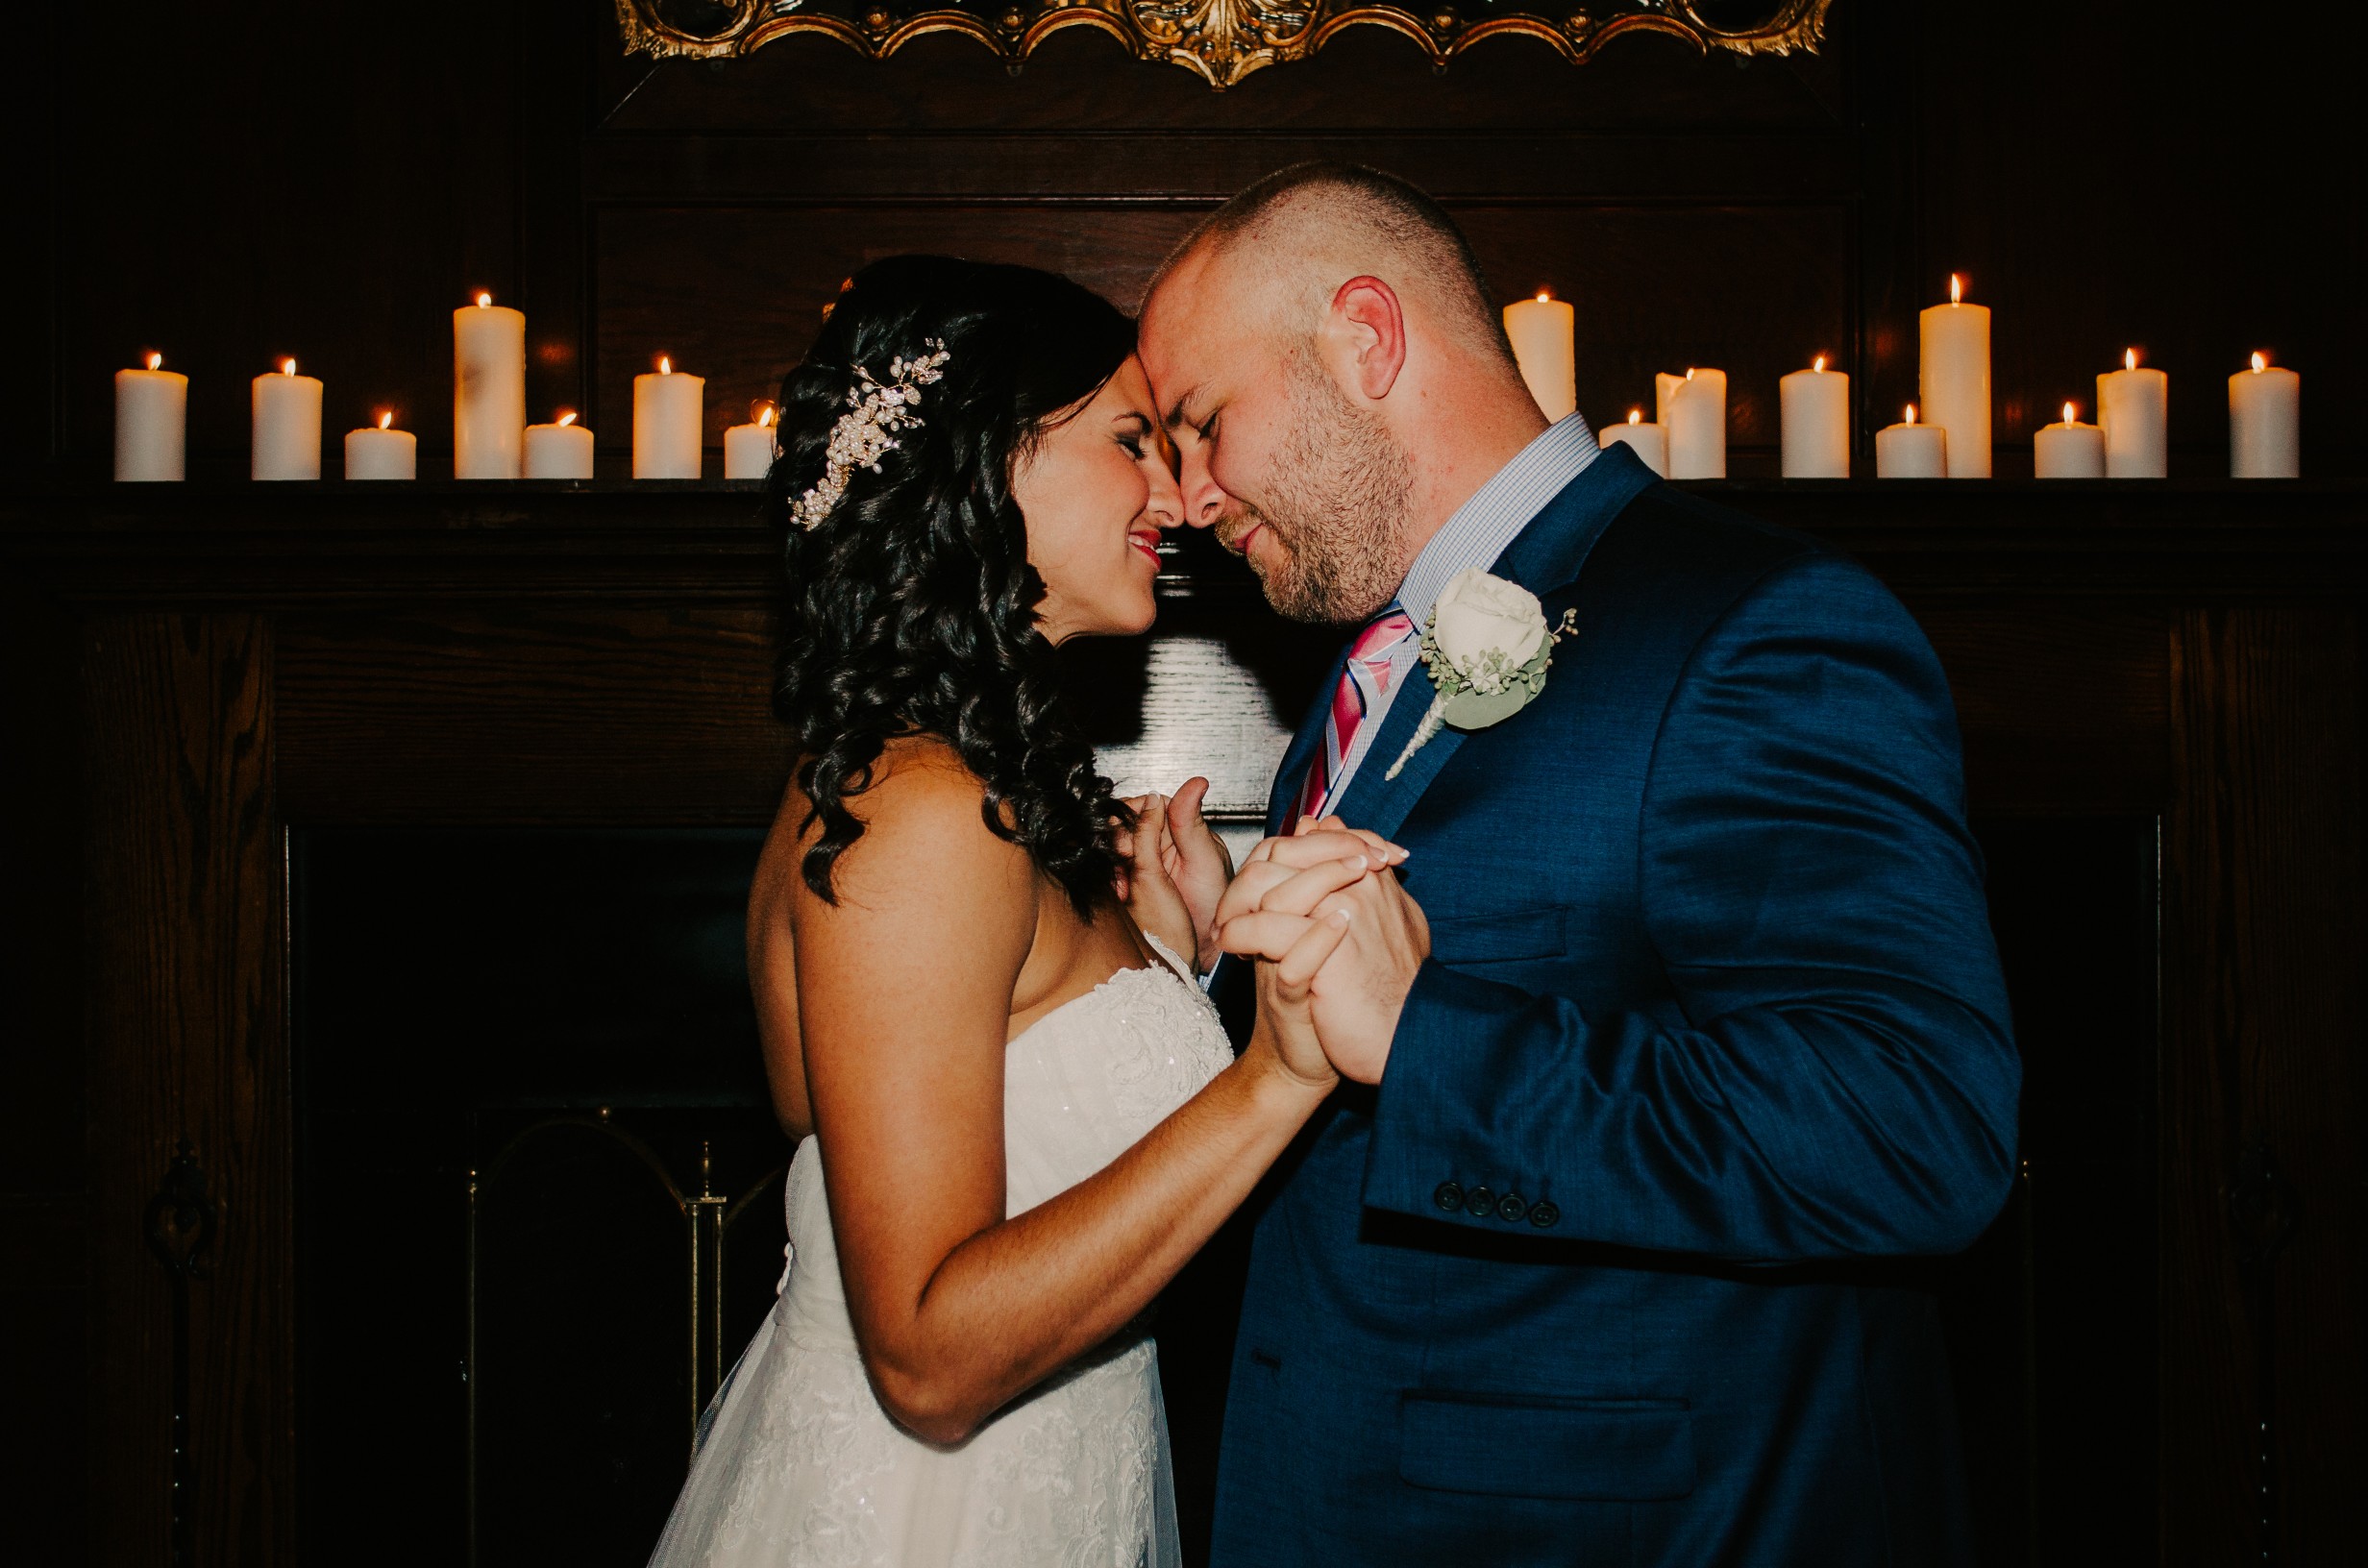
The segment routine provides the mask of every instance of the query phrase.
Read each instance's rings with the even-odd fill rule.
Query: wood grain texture
[[[169,1345],[166,1273],[143,1244],[142,1212],[181,1139],[192,1146],[222,1215],[209,1276],[191,1286],[190,1437],[198,1467],[194,1538],[201,1562],[284,1562],[291,1540],[292,1383],[288,1070],[283,1023],[283,854],[271,792],[271,641],[259,616],[158,614],[101,617],[88,624],[83,647],[90,888],[86,911],[91,1127],[92,1407],[103,1413],[91,1451],[91,1556],[102,1563],[161,1562],[166,1545]]]
[[[2360,1323],[2368,1318],[2368,1220],[2361,1129],[2368,1124],[2368,1078],[2360,1060],[2364,925],[2360,899],[2361,699],[2359,621],[2351,608],[2257,607],[2188,612],[2178,638],[2174,722],[2181,788],[2166,821],[2163,1118],[2163,1534],[2186,1560],[2235,1560],[2256,1552],[2257,1433],[2265,1413],[2254,1360],[2255,1301],[2245,1290],[2230,1203],[2250,1148],[2264,1147],[2289,1182],[2300,1222],[2272,1270],[2281,1560],[2314,1562],[2347,1555],[2368,1531],[2368,1496],[2357,1486],[2357,1459],[2368,1440]]]

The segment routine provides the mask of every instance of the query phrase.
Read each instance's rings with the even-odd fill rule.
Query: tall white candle
[[[1574,307],[1542,289],[1535,299],[1517,302],[1503,307],[1503,324],[1524,381],[1544,416],[1551,422],[1560,420],[1575,410]]]
[[[1849,379],[1847,374],[1826,371],[1824,355],[1817,355],[1810,369],[1788,374],[1780,380],[1782,471],[1783,478],[1849,478],[1850,457],[1849,420]]]
[[[479,293],[474,305],[454,310],[455,433],[455,478],[510,479],[520,478],[524,421],[524,312],[492,305],[490,293]]]
[[[114,478],[119,481],[164,481],[185,479],[187,377],[161,369],[162,355],[150,353],[145,368],[117,371],[115,379]]]
[[[2265,354],[2253,354],[2250,369],[2229,377],[2232,478],[2299,478],[2299,375],[2293,370],[2270,366]]]
[[[1949,477],[1947,432],[1937,426],[1918,423],[1916,405],[1908,404],[1903,421],[1877,431],[1875,445],[1878,478],[1939,478]]]
[[[1660,423],[1642,421],[1640,408],[1631,409],[1626,423],[1607,426],[1599,434],[1599,444],[1607,449],[1616,445],[1628,445],[1654,474],[1664,478],[1667,477],[1668,453],[1665,428]]]
[[[703,418],[703,378],[674,372],[669,358],[661,356],[657,373],[639,374],[634,380],[633,478],[637,479],[696,479],[702,477],[702,429]]]
[[[1724,371],[1696,367],[1680,377],[1664,374],[1656,377],[1658,422],[1665,428],[1667,447],[1667,477],[1675,479],[1723,478],[1726,472],[1726,405],[1727,379]]]
[[[725,438],[725,478],[728,479],[761,479],[767,476],[776,455],[775,421],[777,417],[777,405],[767,400],[759,400],[752,407],[752,422],[728,428]]]
[[[2101,479],[2107,476],[2105,434],[2098,427],[2078,422],[2076,403],[2063,404],[2061,422],[2043,427],[2035,433],[2035,478],[2045,479]]]
[[[562,411],[554,423],[528,426],[524,433],[523,478],[545,479],[591,479],[594,476],[595,438],[590,430],[575,423],[577,415],[572,411]]]
[[[351,429],[344,438],[344,477],[349,480],[408,480],[416,478],[417,440],[413,433],[392,429],[393,411],[382,410],[376,426]]]
[[[279,373],[255,377],[252,385],[252,417],[251,478],[259,480],[305,480],[320,478],[323,384],[319,379],[297,374],[294,358],[284,359]]]
[[[2124,369],[2100,375],[2097,379],[2099,424],[2104,431],[2108,478],[2167,477],[2167,376],[2163,371],[2138,366],[2136,349],[2126,350]]]
[[[1987,478],[1992,475],[1991,414],[1990,313],[1987,307],[1962,303],[1962,278],[1951,274],[1949,304],[1925,308],[1920,314],[1920,392],[1926,425],[1944,430],[1949,477]]]

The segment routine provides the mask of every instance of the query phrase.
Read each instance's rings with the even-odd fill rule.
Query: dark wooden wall
[[[1,110],[12,232],[0,276],[24,332],[0,389],[0,453],[13,478],[100,477],[110,449],[110,373],[154,346],[192,376],[192,473],[244,473],[248,378],[285,353],[327,379],[330,441],[389,403],[422,434],[426,474],[449,453],[449,309],[481,286],[529,310],[531,408],[582,407],[614,465],[625,448],[629,378],[661,350],[708,377],[711,437],[794,361],[839,280],[867,257],[925,246],[1058,265],[1126,300],[1196,214],[1272,166],[1324,153],[1398,168],[1452,203],[1508,297],[1546,284],[1579,304],[1581,408],[1601,421],[1648,397],[1653,371],[1713,362],[1733,375],[1736,472],[1772,469],[1774,379],[1823,351],[1859,375],[1863,432],[1912,394],[1915,313],[1961,269],[1996,318],[2000,473],[2028,469],[2027,432],[2133,342],[2173,374],[2174,476],[2224,473],[2223,376],[2261,346],[2306,374],[2305,473],[2368,478],[2368,393],[2336,373],[2364,359],[2359,141],[2341,56],[2272,7],[2178,22],[2138,0],[1935,8],[1838,0],[1824,56],[1741,64],[1640,37],[1577,69],[1518,39],[1487,46],[1436,77],[1402,41],[1369,30],[1219,97],[1178,68],[1130,63],[1104,38],[1064,34],[1015,78],[961,39],[925,40],[883,65],[808,38],[718,66],[621,58],[607,0],[418,0],[405,7],[133,4],[16,18],[20,69]],[[85,873],[133,879],[171,845],[131,801],[65,768],[0,768],[9,919],[0,998],[0,1339],[45,1352],[0,1358],[0,1496],[45,1561],[81,1554],[84,1426],[155,1370],[163,1347],[98,1322],[100,1382],[83,1376],[88,1308],[152,1261],[82,1234],[91,1193],[137,1203],[157,1170],[97,1168],[88,1125],[167,1131],[178,1088],[90,1069],[84,1032],[172,1031],[171,1053],[220,1074],[284,1074],[273,993],[203,1017],[115,1019],[75,978],[81,964],[140,968],[168,992],[185,954],[80,944]],[[2332,821],[2357,803],[2318,797],[2357,773],[2356,620],[2282,622],[2182,598],[2176,635],[2146,620],[2129,704],[1983,698],[1991,664],[2102,680],[2121,668],[2109,614],[2061,644],[2018,652],[1986,607],[1957,627],[1920,600],[1966,703],[1978,797],[2144,814],[2244,947],[2252,885],[2205,849],[2196,815],[2158,817],[2174,782],[2261,840],[2245,854],[2342,919],[2356,840],[2287,842],[2295,817],[2252,803],[2272,782]],[[369,636],[334,588],[333,641],[300,616],[256,643],[246,614],[111,628],[0,582],[1,751],[69,756],[95,704],[118,738],[146,715],[159,737],[237,730],[258,755],[305,727],[326,649]],[[258,951],[279,940],[278,916],[229,897],[274,850],[249,837],[270,802],[258,795],[177,855],[173,895]],[[2162,1115],[2193,1121],[2170,1232],[2215,1238],[2240,1118],[2171,1097]],[[2340,1403],[2356,1384],[2354,1297],[2318,1293],[2287,1397]],[[2191,773],[2167,782],[2165,729],[2218,735],[2214,693],[2319,693],[2278,712],[2273,745],[2179,749]],[[2348,1039],[2350,1013],[2314,1014],[2299,980],[2275,1006],[2191,1010],[2189,1029]],[[287,1475],[285,1429],[233,1410],[247,1426],[208,1434],[265,1495]],[[391,680],[377,687],[369,747],[432,742],[451,723]],[[2218,973],[2224,959],[2181,936],[2166,960],[2166,1011]],[[216,1533],[283,1552],[285,1504],[269,1496]],[[2244,1460],[2217,1421],[2211,1488],[2174,1464],[2165,1491],[2231,1492]],[[2316,1123],[2356,1110],[2357,1095],[2293,1092],[2271,1109]],[[2242,1313],[2196,1308],[2165,1343],[2218,1342]],[[285,1303],[261,1293],[226,1304],[280,1347]],[[2356,1182],[2323,1176],[2317,1214],[2356,1222]],[[2133,535],[2085,588],[2109,600],[2145,541]],[[273,789],[303,794],[319,751],[280,757]],[[122,769],[161,777],[182,764],[160,738]],[[694,664],[743,632],[703,625],[684,635]],[[288,1197],[259,1166],[244,1198],[269,1212]],[[714,747],[769,745],[754,727]],[[210,1364],[206,1377],[282,1376]]]
[[[449,310],[481,286],[530,311],[530,407],[580,406],[614,459],[628,440],[629,378],[662,351],[708,378],[711,437],[793,363],[837,282],[866,257],[924,246],[1061,266],[1127,302],[1193,215],[1263,171],[1312,154],[1356,157],[1405,172],[1455,206],[1507,297],[1548,284],[1579,305],[1581,409],[1601,421],[1649,398],[1654,371],[1712,362],[1730,370],[1738,473],[1772,467],[1775,378],[1823,352],[1859,376],[1862,435],[1914,394],[1914,313],[1960,269],[1995,318],[2000,473],[2028,472],[2030,431],[2134,343],[2173,375],[2173,477],[2225,473],[2225,375],[2261,346],[2306,376],[2305,471],[2318,478],[2368,474],[2368,393],[2337,372],[2368,355],[2361,310],[2345,306],[2363,259],[2357,129],[2342,111],[2341,59],[2266,8],[2176,27],[2156,5],[2014,0],[1954,12],[1838,0],[1823,55],[1742,61],[1636,35],[1576,69],[1524,39],[1489,43],[1438,75],[1401,39],[1369,28],[1218,96],[1179,68],[1135,62],[1098,34],[1058,34],[1016,78],[969,41],[940,35],[877,64],[825,39],[796,37],[741,61],[654,63],[619,54],[609,0],[420,0],[399,8],[263,3],[226,11],[150,3],[111,9],[103,44],[80,17],[29,23],[41,61],[10,107],[20,230],[8,297],[39,325],[0,402],[0,452],[14,463],[98,474],[110,450],[110,373],[153,345],[194,377],[191,446],[200,470],[244,471],[247,379],[287,353],[326,379],[329,440],[389,404],[423,436],[425,473],[448,460]]]

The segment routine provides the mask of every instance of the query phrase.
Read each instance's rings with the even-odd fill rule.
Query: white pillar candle
[[[1792,372],[1780,379],[1782,474],[1787,478],[1845,478],[1850,476],[1849,380],[1847,374],[1826,371],[1824,355],[1818,355],[1809,370]]]
[[[1667,477],[1676,479],[1724,478],[1726,470],[1726,376],[1723,371],[1696,367],[1680,377],[1664,374],[1656,377],[1658,423],[1665,427],[1667,449]]]
[[[1987,307],[1962,303],[1962,279],[1952,273],[1949,304],[1925,308],[1920,314],[1920,393],[1926,425],[1944,430],[1950,478],[1986,478],[1992,475],[1991,412],[1990,313]]]
[[[725,438],[725,478],[728,479],[762,479],[767,476],[776,454],[775,424],[778,410],[776,404],[765,399],[752,405],[752,419],[750,423],[728,428]]]
[[[251,478],[259,480],[308,480],[320,478],[323,383],[317,378],[298,375],[294,358],[284,359],[279,373],[256,377],[252,384],[252,419]]]
[[[702,477],[702,427],[703,420],[703,378],[673,372],[670,358],[660,357],[658,372],[638,375],[634,380],[633,478],[637,479],[695,479]]]
[[[1504,327],[1525,384],[1548,422],[1558,422],[1575,410],[1574,307],[1553,298],[1542,289],[1535,298],[1507,306],[1502,312]]]
[[[2293,370],[2269,366],[2266,354],[2253,354],[2250,369],[2231,376],[2229,382],[2232,478],[2299,478],[2299,375]]]
[[[474,305],[454,310],[454,402],[455,478],[510,479],[521,477],[524,408],[524,312],[492,305],[490,293],[479,293]]]
[[[115,374],[114,478],[119,481],[160,481],[185,479],[187,377],[161,369],[162,355],[151,353],[143,369],[126,369]]]
[[[2035,434],[2035,478],[2045,479],[2102,479],[2107,474],[2105,435],[2100,428],[2077,421],[2077,404],[2067,403],[2062,405],[2062,421],[2040,428]]]
[[[1657,422],[1646,422],[1641,419],[1641,409],[1632,409],[1626,423],[1608,426],[1599,434],[1599,444],[1606,449],[1617,445],[1628,445],[1654,474],[1664,478],[1667,477],[1667,446],[1665,428]]]
[[[1877,477],[1883,478],[1937,478],[1949,477],[1947,433],[1940,427],[1918,423],[1916,405],[1907,405],[1903,422],[1878,430],[1875,443]]]
[[[416,478],[417,442],[414,433],[392,429],[392,411],[382,411],[378,425],[350,430],[344,439],[344,477],[349,480],[410,480]]]
[[[523,478],[542,479],[591,479],[594,474],[595,438],[590,430],[575,423],[577,414],[564,410],[554,423],[527,426],[524,434]]]
[[[2106,443],[2107,478],[2166,478],[2167,474],[2167,375],[2159,370],[2138,367],[2136,350],[2129,349],[2122,371],[2104,373],[2097,378],[2099,422]]]

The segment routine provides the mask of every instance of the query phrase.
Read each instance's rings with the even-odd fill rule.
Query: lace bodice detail
[[[940,1449],[898,1429],[876,1403],[864,1374],[842,1286],[818,1143],[810,1137],[797,1150],[785,1190],[792,1260],[779,1301],[707,1417],[709,1429],[653,1566],[783,1564],[827,1568],[1068,1564],[1112,1568],[1172,1562],[1173,1541],[1153,1347],[1140,1333],[1125,1334],[1005,1409],[963,1444]],[[1173,968],[1124,968],[1011,1039],[1005,1056],[1006,1214],[1022,1213],[1100,1170],[1228,1065],[1233,1056],[1214,1009],[1166,947],[1149,939]]]

